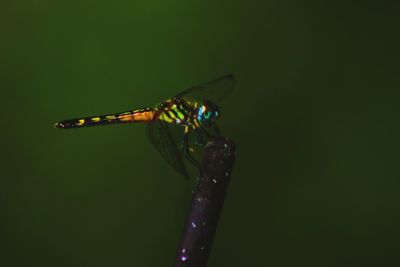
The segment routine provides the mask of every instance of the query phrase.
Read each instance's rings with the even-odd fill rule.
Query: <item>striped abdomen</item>
[[[141,109],[120,113],[87,117],[75,119],[71,119],[58,122],[55,125],[55,127],[65,129],[82,127],[103,125],[119,123],[147,122],[153,120],[155,115],[154,109],[150,108]]]

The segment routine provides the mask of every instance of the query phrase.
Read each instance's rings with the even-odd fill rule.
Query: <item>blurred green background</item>
[[[155,104],[190,86],[233,72],[237,79],[235,91],[225,102],[221,124],[224,134],[236,141],[238,154],[230,186],[208,266],[399,266],[400,219],[399,122],[399,16],[400,6],[398,1],[196,1],[83,1],[17,0],[0,2],[0,78],[2,121],[1,132],[0,223],[0,267],[33,266],[173,266],[194,182],[187,182],[170,168],[145,137],[145,125],[129,125],[62,131],[53,128],[53,123],[59,119],[122,111]]]

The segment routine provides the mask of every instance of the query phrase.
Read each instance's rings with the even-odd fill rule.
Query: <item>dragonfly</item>
[[[61,129],[71,129],[103,125],[137,123],[147,123],[146,130],[146,134],[148,138],[165,160],[177,171],[187,179],[189,179],[188,171],[185,165],[185,159],[196,167],[201,166],[195,156],[197,152],[202,150],[211,136],[220,135],[220,131],[216,123],[221,115],[220,107],[216,104],[230,94],[234,87],[235,79],[233,75],[226,75],[211,81],[191,87],[179,93],[173,97],[152,107],[147,107],[131,110],[124,112],[63,120],[56,123],[55,127]]]

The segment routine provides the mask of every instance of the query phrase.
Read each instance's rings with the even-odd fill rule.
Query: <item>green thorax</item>
[[[158,119],[169,123],[173,123],[190,126],[198,124],[196,118],[197,109],[199,105],[197,102],[191,102],[185,99],[179,98],[174,98],[166,101],[160,104],[155,109],[159,112]]]

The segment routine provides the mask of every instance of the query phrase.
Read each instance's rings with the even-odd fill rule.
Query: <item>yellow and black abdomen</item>
[[[73,119],[65,120],[56,123],[54,127],[65,129],[84,127],[122,123],[148,122],[153,120],[155,116],[155,111],[151,108],[145,108],[141,109],[113,114],[103,115]]]

